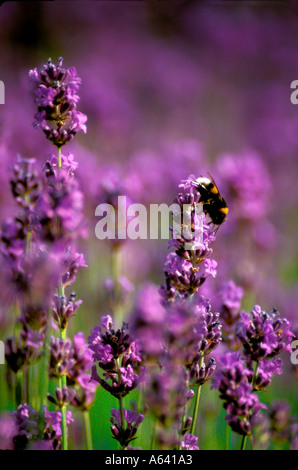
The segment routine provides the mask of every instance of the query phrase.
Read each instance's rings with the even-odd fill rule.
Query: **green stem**
[[[31,402],[30,397],[31,399],[30,392],[30,384],[29,371],[29,367],[31,367],[27,364],[24,369],[24,373],[25,387],[26,392],[25,401],[27,404],[31,404],[32,406]]]
[[[61,151],[61,147],[58,147],[58,169],[60,170],[62,166]]]
[[[259,367],[259,361],[257,361],[256,364],[253,378],[252,385],[252,389],[254,390],[255,383],[257,378]],[[242,439],[241,446],[240,450],[245,450],[245,447],[247,439],[247,435],[244,435]]]
[[[242,439],[241,446],[240,450],[245,450],[245,447],[247,439],[247,435],[244,435]]]
[[[114,315],[114,319],[120,328],[121,316],[121,301],[120,297],[121,291],[121,287],[119,282],[119,278],[121,274],[121,251],[119,245],[113,245],[111,253],[111,264],[112,276],[114,287],[113,310]]]
[[[253,390],[256,382],[256,381],[258,373],[259,367],[259,361],[256,362],[256,364],[253,378],[252,385]]]
[[[229,425],[227,425],[226,428],[226,450],[229,450],[231,447],[231,429]]]
[[[48,366],[50,359],[50,350],[49,345],[51,328],[50,325],[50,312],[48,312],[47,319],[47,328],[46,330],[42,356],[40,364],[39,373],[39,389],[40,393],[41,405],[43,406],[47,405],[48,400],[47,399],[47,395],[49,384],[49,379]]]
[[[89,410],[85,410],[83,413],[84,417],[85,428],[86,434],[86,438],[87,450],[93,450],[92,437],[90,421],[90,415]]]
[[[125,428],[124,424],[124,420],[123,403],[123,398],[121,397],[120,396],[118,400],[119,402],[120,415],[121,425],[121,429],[124,430]],[[125,446],[121,446],[121,449],[124,450],[125,450]]]
[[[61,406],[62,422],[62,450],[68,450],[67,426],[67,412],[66,405]],[[59,378],[60,386],[61,392],[63,388],[67,386],[67,382],[66,375],[63,375],[63,376]],[[59,296],[61,297],[65,295],[63,282],[62,281],[61,277],[60,276],[58,292],[59,290]],[[60,328],[60,337],[64,342],[66,338],[66,328]],[[58,151],[58,169],[61,169],[62,164],[61,159],[61,149],[59,146]]]
[[[68,449],[67,428],[67,412],[66,405],[61,406],[62,420],[62,450],[66,450]],[[61,392],[66,385],[66,375],[63,375],[63,376],[59,378]],[[65,340],[66,336],[66,329],[61,329],[60,332],[60,338],[64,340]]]
[[[23,370],[18,370],[16,374],[15,396],[16,406],[16,408],[22,403],[24,402],[23,397]]]
[[[201,392],[201,389],[202,385],[198,385],[196,395],[195,404],[194,409],[192,422],[190,434],[194,434],[196,428],[196,424],[198,411],[199,404]],[[200,363],[200,369],[203,365],[204,361],[204,356],[201,356]]]

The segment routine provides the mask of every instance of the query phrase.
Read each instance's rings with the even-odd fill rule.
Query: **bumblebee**
[[[221,225],[225,220],[229,210],[227,204],[225,200],[220,194],[215,182],[213,178],[208,174],[208,178],[206,177],[200,177],[196,180],[193,181],[194,184],[197,190],[200,194],[200,198],[199,203],[204,205],[203,209],[206,214],[210,216],[211,222],[215,225]]]

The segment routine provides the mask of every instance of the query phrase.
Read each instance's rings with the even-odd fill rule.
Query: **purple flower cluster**
[[[189,373],[189,380],[191,385],[201,385],[211,378],[216,368],[216,363],[213,357],[209,357],[207,363],[204,362],[204,358],[214,351],[221,341],[221,325],[219,321],[219,313],[211,313],[211,306],[206,298],[196,296],[192,302],[188,303],[183,302],[179,304],[176,302],[174,306],[167,311],[167,327],[168,331],[165,335],[166,339],[165,347],[167,351],[167,356],[177,361],[177,355]]]
[[[252,379],[253,371],[247,368],[241,356],[236,352],[228,352],[222,358],[222,367],[213,380],[212,387],[218,389],[220,393],[220,397],[224,402],[224,407],[227,412],[226,420],[231,427],[233,431],[242,435],[247,435],[251,433],[252,425],[252,419],[263,407],[256,394],[253,393]]]
[[[196,190],[195,178],[192,174],[187,180],[183,181],[180,186],[183,190],[179,193],[174,202],[179,208],[178,213],[173,214],[174,225],[170,227],[172,234],[172,239],[168,245],[175,248],[175,252],[168,254],[164,269],[165,277],[165,282],[160,291],[165,303],[175,300],[177,298],[184,298],[189,296],[196,292],[209,276],[216,277],[217,271],[217,263],[214,259],[210,258],[212,251],[210,244],[215,241],[215,233],[211,226],[206,223],[206,219],[200,200],[200,193]]]
[[[94,401],[96,389],[98,384],[91,377],[90,370],[93,364],[92,355],[92,351],[89,349],[82,332],[80,332],[74,335],[73,341],[52,337],[50,348],[50,367],[49,372],[51,377],[60,377],[67,376],[66,384],[63,388],[57,387],[55,391],[55,396],[48,394],[48,400],[59,408],[70,404],[75,407],[83,411],[88,410],[92,405]]]
[[[181,446],[182,450],[199,450],[199,448],[197,445],[198,438],[195,436],[189,433],[186,433],[182,442],[181,441]]]
[[[155,369],[151,371],[146,384],[147,385],[145,394],[146,404],[149,406],[150,412],[154,417],[156,422],[156,445],[162,449],[172,449],[176,447],[180,444],[180,432],[186,408],[189,404],[195,393],[189,388],[189,375],[183,365],[175,363],[172,359],[164,360],[162,369]],[[192,419],[187,419],[189,428]]]
[[[214,359],[207,356],[214,351],[221,341],[221,326],[219,320],[219,313],[211,313],[211,307],[207,299],[196,294],[190,299],[178,300],[164,307],[158,297],[157,286],[150,284],[143,286],[138,293],[131,317],[131,323],[133,332],[140,341],[146,360],[151,363],[147,376],[146,402],[160,425],[156,437],[160,446],[164,448],[173,448],[179,444],[176,437],[180,435],[180,427],[187,429],[191,426],[191,418],[185,416],[187,406],[195,393],[189,386],[202,385],[211,378],[215,370],[216,364]],[[205,364],[205,357],[209,358]]]
[[[35,116],[34,126],[42,129],[46,136],[55,146],[59,148],[71,141],[76,134],[80,131],[86,132],[86,123],[87,119],[86,115],[78,111],[76,107],[79,97],[77,93],[81,82],[74,67],[68,68],[63,68],[63,59],[59,58],[56,66],[50,58],[47,64],[43,65],[40,71],[35,68],[29,72],[29,76],[36,86],[34,93],[36,106],[38,110]]]
[[[292,352],[290,344],[294,335],[290,330],[291,324],[287,319],[281,318],[279,313],[276,309],[269,313],[263,311],[259,305],[255,305],[250,315],[247,313],[241,313],[241,319],[238,323],[237,335],[243,346],[243,352],[246,358],[249,360],[258,362],[263,359],[269,360],[275,357],[284,351]]]
[[[266,390],[269,385],[275,373],[282,374],[282,358],[276,357],[285,351],[291,352],[290,344],[294,335],[290,330],[290,322],[284,318],[280,318],[279,314],[275,309],[270,313],[263,311],[260,306],[255,305],[251,313],[242,312],[235,326],[234,334],[242,347],[242,352],[227,352],[222,358],[222,367],[217,373],[213,381],[213,388],[217,388],[220,393],[220,397],[224,402],[224,407],[227,411],[226,419],[232,430],[245,436],[251,434],[253,424],[257,417],[259,412],[264,406],[260,403],[255,391]],[[237,310],[239,309],[238,299],[236,303]]]
[[[124,323],[122,327],[115,330],[113,327],[113,322],[111,317],[108,315],[102,317],[100,326],[94,327],[88,339],[89,348],[93,351],[93,361],[98,364],[99,368],[104,371],[103,378],[98,375],[96,365],[94,364],[92,368],[92,379],[99,383],[103,388],[117,398],[123,397],[138,386],[140,382],[144,379],[144,366],[141,365],[142,361],[142,354],[139,342],[132,337],[128,330],[128,325]]]
[[[144,419],[144,414],[138,414],[133,410],[123,409],[122,411],[123,415],[121,420],[121,411],[117,409],[111,409],[111,431],[113,436],[120,444],[124,449],[128,446],[130,442],[136,439],[136,435],[138,428]],[[121,427],[123,426],[122,420],[126,422],[125,428]]]
[[[16,373],[20,372],[19,379],[21,384],[27,367],[42,358],[44,368],[49,349],[49,376],[58,378],[60,382],[53,395],[47,394],[49,401],[58,408],[58,412],[47,415],[46,435],[54,434],[58,444],[53,447],[67,448],[67,434],[68,414],[65,407],[70,404],[84,411],[88,410],[93,403],[97,384],[90,381],[91,353],[81,333],[76,334],[73,342],[66,338],[66,328],[70,319],[77,311],[82,301],[76,299],[76,292],[66,293],[65,289],[74,283],[79,269],[86,265],[83,254],[77,252],[76,244],[79,238],[86,235],[86,226],[83,211],[84,198],[75,175],[78,165],[72,154],[61,154],[61,147],[70,141],[80,129],[86,132],[86,116],[76,110],[76,105],[79,99],[78,91],[81,81],[74,68],[64,69],[60,58],[55,66],[50,59],[38,72],[36,68],[30,71],[29,76],[35,83],[35,102],[38,108],[35,125],[42,128],[46,136],[58,149],[57,157],[51,153],[43,168],[43,172],[37,172],[35,160],[18,157],[12,169],[12,176],[10,182],[11,191],[19,210],[15,218],[4,221],[0,236],[0,251],[4,267],[4,272],[14,295],[17,323],[14,335],[6,340],[5,351],[7,364]],[[25,391],[30,389],[30,373],[26,377],[27,388],[23,386],[16,396],[17,403],[28,401],[28,397]],[[52,336],[48,345],[48,329],[52,327],[52,318],[58,327],[60,334],[59,338]],[[59,433],[57,425],[61,424]]]
[[[30,405],[26,403],[20,405],[16,411],[6,415],[1,415],[0,420],[1,439],[0,448],[4,450],[59,450],[61,447],[61,434],[62,436],[61,423],[62,419],[60,411],[55,412],[50,412],[47,407],[43,407],[39,412]],[[69,410],[67,413],[67,425],[73,422],[72,414]]]
[[[229,348],[233,350],[237,350],[240,346],[240,340],[236,337],[236,332],[238,321],[240,317],[241,307],[241,303],[244,293],[242,287],[235,284],[233,280],[229,280],[229,281],[223,284],[219,290],[218,294],[219,304],[220,319],[223,327],[223,341]]]

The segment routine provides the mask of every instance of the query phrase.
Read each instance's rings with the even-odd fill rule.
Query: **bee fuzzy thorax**
[[[206,215],[208,215],[212,223],[219,226],[224,222],[226,217],[228,213],[228,208],[227,204],[225,200],[220,194],[217,186],[213,178],[209,175],[211,177],[200,177],[193,181],[194,186],[200,195],[199,204],[203,204],[203,209]]]

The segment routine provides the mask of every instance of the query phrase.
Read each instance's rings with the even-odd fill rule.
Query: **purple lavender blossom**
[[[232,325],[238,320],[240,312],[241,304],[242,299],[244,294],[242,287],[235,284],[233,280],[230,280],[223,285],[220,290],[219,295],[220,302],[221,306],[220,310],[221,318],[226,326]]]
[[[227,196],[231,202],[231,212],[235,218],[242,219],[247,219],[254,223],[259,219],[263,218],[268,214],[270,197],[272,193],[272,182],[267,168],[260,155],[253,152],[244,152],[240,155],[234,154],[223,154],[218,157],[218,172],[227,193]]]
[[[195,178],[192,174],[187,180],[183,180],[179,186],[182,190],[175,199],[175,204],[180,208],[177,213],[173,214],[174,225],[170,227],[172,234],[172,239],[169,243],[169,247],[175,247],[175,252],[168,254],[164,269],[165,275],[165,282],[161,287],[160,292],[165,304],[174,301],[176,297],[179,299],[188,297],[198,291],[199,287],[204,283],[209,276],[216,277],[217,271],[217,262],[210,258],[212,251],[210,244],[215,241],[215,232],[211,225],[207,223],[205,213],[197,210],[203,208],[200,204],[200,195],[196,188]]]
[[[45,406],[45,428],[43,432],[43,437],[46,441],[49,440],[52,444],[54,450],[58,450],[61,448],[62,426],[62,415],[61,411],[49,411]],[[72,412],[68,410],[66,413],[67,431],[69,426],[74,420],[72,417]]]
[[[37,200],[40,194],[41,189],[41,185],[40,176],[36,170],[35,166],[36,160],[23,158],[18,154],[16,161],[12,169],[13,174],[10,180],[11,190],[13,196],[18,204],[22,207],[32,211]]]
[[[290,404],[284,400],[275,400],[269,405],[268,410],[268,414],[270,425],[270,435],[274,442],[283,442],[287,441],[291,450],[298,450],[298,425],[297,416],[294,415]]]
[[[15,447],[14,438],[18,433],[18,428],[15,421],[14,417],[10,414],[6,413],[4,413],[0,415],[0,450],[14,450]]]
[[[58,338],[52,336],[50,346],[50,375],[56,377],[60,377],[63,375],[68,375],[73,367],[75,363],[74,354],[74,350],[71,341],[67,339],[66,340]]]
[[[77,386],[75,395],[71,403],[75,407],[83,411],[86,411],[90,409],[94,402],[96,391],[99,383],[91,379],[91,375],[88,373],[81,373],[76,379]]]
[[[76,281],[77,274],[82,267],[87,267],[83,253],[76,252],[72,247],[68,246],[66,247],[68,248],[61,253],[58,253],[58,257],[61,261],[61,281],[64,288],[68,287]]]
[[[128,325],[124,323],[122,327],[114,331],[112,318],[108,315],[101,318],[101,326],[97,326],[92,330],[88,340],[89,347],[93,353],[93,362],[98,362],[99,368],[104,371],[103,378],[98,375],[96,365],[93,365],[91,379],[97,382],[106,390],[114,396],[118,398],[122,397],[128,394],[131,390],[135,389],[144,378],[145,369],[142,365],[142,355],[140,345],[130,334],[128,330]]]
[[[75,301],[76,295],[73,291],[69,297],[68,302],[64,295],[62,296],[54,295],[53,308],[52,310],[54,319],[60,329],[64,330],[66,327],[70,318],[75,314],[79,307],[82,302],[82,300]]]
[[[241,356],[236,352],[227,352],[222,358],[222,368],[216,374],[212,383],[212,388],[218,389],[220,393],[220,397],[224,402],[224,407],[227,411],[226,420],[234,432],[245,436],[251,433],[253,419],[265,405],[261,404],[256,394],[253,393],[252,379],[253,371],[247,368]]]
[[[243,351],[246,359],[259,362],[262,359],[271,359],[284,351],[292,352],[290,344],[294,335],[290,330],[291,325],[289,321],[284,318],[279,318],[279,312],[274,310],[268,314],[264,311],[262,311],[260,306],[256,305],[253,309],[250,315],[246,312],[241,313],[241,319],[238,324],[237,335],[243,346]]]
[[[145,400],[157,422],[156,441],[159,449],[172,449],[179,445],[179,434],[181,430],[181,422],[184,416],[186,406],[194,395],[194,393],[189,387],[189,375],[186,371],[184,366],[176,362],[170,358],[167,362],[165,359],[161,370],[155,369],[151,372],[148,378],[147,387],[145,393]]]
[[[41,128],[46,136],[55,146],[59,148],[71,141],[76,134],[80,131],[87,132],[86,124],[87,116],[77,110],[76,105],[79,100],[77,92],[81,83],[81,79],[77,75],[76,69],[73,67],[66,69],[62,67],[63,59],[59,58],[56,66],[50,58],[47,64],[43,65],[39,72],[36,68],[29,71],[29,76],[36,86],[34,93],[36,105],[38,110],[35,116],[34,127]]]
[[[6,339],[5,344],[5,358],[8,365],[12,371],[16,373],[26,365],[30,365],[37,361],[41,357],[45,336],[45,331],[37,331],[31,328],[24,322],[23,326],[18,336],[12,336]]]
[[[111,409],[111,430],[114,438],[121,444],[122,448],[126,448],[130,442],[136,439],[136,435],[138,428],[144,419],[144,414],[137,414],[134,410],[123,409],[123,420],[126,421],[126,426],[123,430],[121,419],[121,414],[120,410],[116,409]]]
[[[199,450],[199,448],[197,445],[198,438],[192,434],[186,433],[184,436],[184,438],[181,443],[182,450]]]
[[[45,180],[43,190],[36,206],[36,210],[39,223],[41,239],[51,242],[58,241],[68,242],[77,238],[86,236],[86,224],[82,213],[84,201],[84,198],[77,181],[68,170],[60,169],[58,172],[49,161],[45,167]]]
[[[130,318],[131,327],[134,334],[138,339],[142,346],[142,350],[147,359],[159,359],[163,352],[164,348],[164,327],[166,319],[166,311],[160,302],[160,298],[156,284],[146,283],[139,290],[135,299],[133,311],[132,312]]]
[[[272,377],[276,374],[281,375],[282,373],[282,363],[283,365],[282,359],[278,358],[279,359],[275,358],[270,361],[265,359],[261,360],[258,367],[254,382],[254,390],[265,390],[270,385]]]

